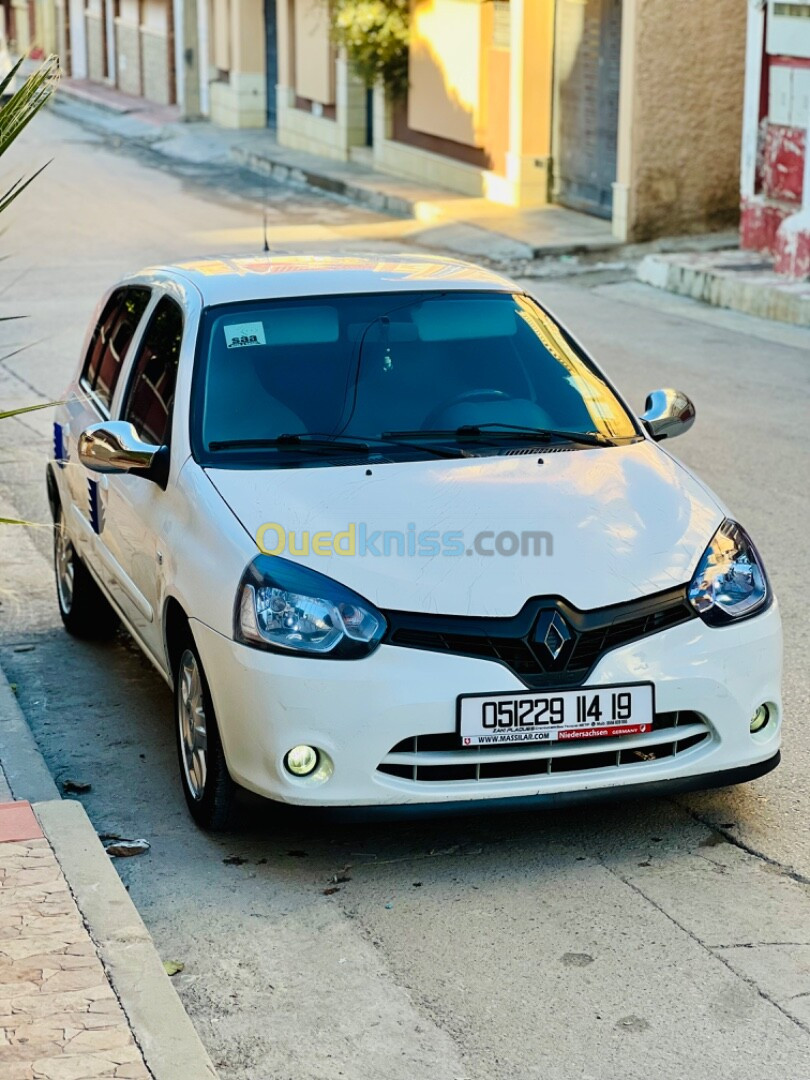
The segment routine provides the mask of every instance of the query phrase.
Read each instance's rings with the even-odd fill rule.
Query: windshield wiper
[[[492,435],[497,438],[527,438],[543,442],[558,438],[588,446],[609,446],[614,444],[608,437],[596,432],[580,432],[558,429],[545,429],[494,422],[474,425],[464,425],[456,429],[441,431],[420,430],[385,432],[385,436],[399,437],[411,439],[418,438],[433,438],[437,439],[450,438],[479,438]]]
[[[214,441],[209,444],[209,449],[213,451],[244,448],[244,449],[287,448],[321,451],[326,450],[344,449],[350,452],[368,453],[372,450],[368,443],[356,440],[345,441],[332,438],[313,438],[307,435],[286,433],[272,438],[237,439]]]
[[[438,447],[396,440],[385,433],[381,436],[358,436],[330,435],[318,433],[284,433],[274,438],[239,439],[214,441],[209,444],[210,451],[233,449],[291,448],[323,452],[338,449],[367,454],[372,451],[372,445],[379,447],[396,446],[414,449],[442,457],[467,457],[466,452],[455,447]]]

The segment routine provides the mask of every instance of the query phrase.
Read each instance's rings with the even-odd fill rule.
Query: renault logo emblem
[[[565,621],[557,611],[542,613],[538,622],[535,637],[536,642],[544,645],[553,660],[557,660],[565,646],[571,639],[571,633]]]

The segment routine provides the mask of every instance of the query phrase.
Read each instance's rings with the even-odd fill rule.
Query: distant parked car
[[[174,691],[180,777],[191,814],[203,827],[223,826],[237,785],[282,802],[315,805],[398,804],[536,798],[550,802],[731,784],[761,776],[779,763],[781,620],[763,563],[746,531],[661,442],[690,428],[695,410],[686,395],[666,389],[652,393],[640,420],[570,332],[516,284],[485,270],[449,260],[408,255],[397,258],[267,257],[205,260],[145,271],[115,285],[98,308],[56,424],[46,482],[54,518],[57,597],[64,625],[75,635],[110,635],[118,617]]]

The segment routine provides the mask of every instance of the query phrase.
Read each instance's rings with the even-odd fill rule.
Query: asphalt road
[[[53,592],[48,529],[0,530],[0,657],[55,778],[91,783],[82,800],[98,832],[148,838],[152,851],[118,867],[163,956],[186,964],[174,982],[225,1080],[534,1080],[739,1077],[804,1079],[810,1075],[810,882],[808,683],[807,405],[810,388],[810,331],[782,328],[665,296],[629,281],[603,284],[572,278],[538,286],[538,294],[569,322],[640,409],[647,389],[663,385],[681,386],[697,401],[698,423],[677,447],[757,538],[781,600],[786,630],[785,761],[778,771],[749,786],[675,800],[638,801],[561,814],[481,813],[459,817],[346,818],[245,804],[238,831],[216,839],[197,832],[187,815],[176,778],[169,692],[126,637],[97,647],[73,641],[60,628]],[[257,250],[264,191],[247,175],[215,165],[174,176],[149,156],[140,161],[61,119],[44,115],[16,155],[19,170],[52,157],[55,161],[4,220],[6,261],[0,264],[0,315],[27,314],[26,321],[1,323],[0,401],[5,405],[54,399],[69,378],[97,295],[119,273],[142,264],[219,249]],[[392,246],[382,217],[324,198],[273,186],[266,191],[270,220],[283,228],[287,247],[359,247]],[[51,421],[47,410],[0,424],[0,512],[47,522],[43,477]]]

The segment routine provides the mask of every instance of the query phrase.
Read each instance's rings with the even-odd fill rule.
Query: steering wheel
[[[423,425],[423,430],[429,430],[435,426],[435,419],[447,410],[457,405],[472,402],[483,402],[503,400],[511,400],[510,395],[502,390],[489,388],[491,389],[476,389],[463,392],[435,407],[428,416]]]

